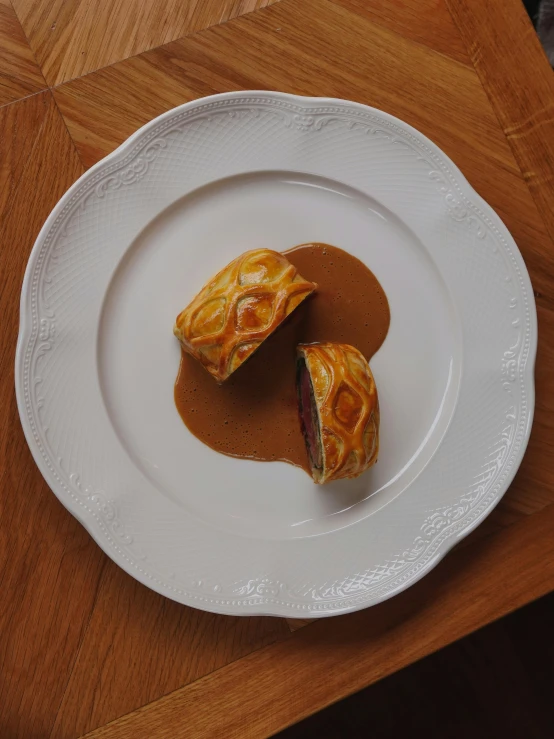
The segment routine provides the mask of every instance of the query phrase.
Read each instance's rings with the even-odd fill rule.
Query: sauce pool
[[[319,243],[298,246],[284,253],[302,276],[319,284],[317,292],[301,304],[292,314],[224,384],[219,386],[199,362],[183,351],[175,388],[175,403],[183,421],[194,435],[216,451],[232,456],[265,461],[284,461],[303,468],[311,475],[307,452],[299,421],[296,388],[296,348],[298,344],[319,341],[341,342],[356,346],[369,361],[385,340],[390,324],[390,312],[386,295],[374,274],[357,258],[336,247]]]

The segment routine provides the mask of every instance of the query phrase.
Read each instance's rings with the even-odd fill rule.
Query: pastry
[[[257,249],[245,253],[233,261],[206,284],[188,306],[177,316],[174,332],[185,350],[201,362],[219,383],[225,381],[295,309],[298,305],[316,289],[316,284],[305,280],[283,254],[267,249]]]
[[[337,343],[316,343],[298,345],[297,385],[300,419],[314,481],[320,484],[344,478],[353,478],[359,476],[377,461],[379,442],[379,406],[375,382],[367,361],[357,349],[350,345]]]

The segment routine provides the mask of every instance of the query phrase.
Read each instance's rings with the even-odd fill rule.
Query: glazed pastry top
[[[317,288],[316,284],[305,280],[283,254],[267,249],[259,249],[246,252],[232,262],[207,283],[193,300],[177,317],[173,331],[186,351],[195,356],[220,383],[228,378],[258,347],[303,300]]]

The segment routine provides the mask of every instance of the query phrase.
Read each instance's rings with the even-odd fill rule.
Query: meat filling
[[[297,369],[297,385],[301,426],[312,468],[321,470],[323,466],[319,422],[310,375],[306,366],[304,359],[299,359]]]

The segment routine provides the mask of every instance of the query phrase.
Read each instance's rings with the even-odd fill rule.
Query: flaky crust
[[[232,262],[207,283],[193,300],[177,317],[174,332],[185,350],[200,361],[219,383],[226,380],[259,346],[305,298],[315,290],[317,285],[304,279],[283,254],[267,249],[259,249],[246,252]]]
[[[332,343],[299,344],[298,356],[303,358],[310,374],[318,416],[323,457],[323,470],[314,468],[312,472],[315,482],[322,484],[333,480],[358,477],[377,461],[379,442],[379,408],[377,390],[371,370],[363,355],[356,348],[346,344]]]

